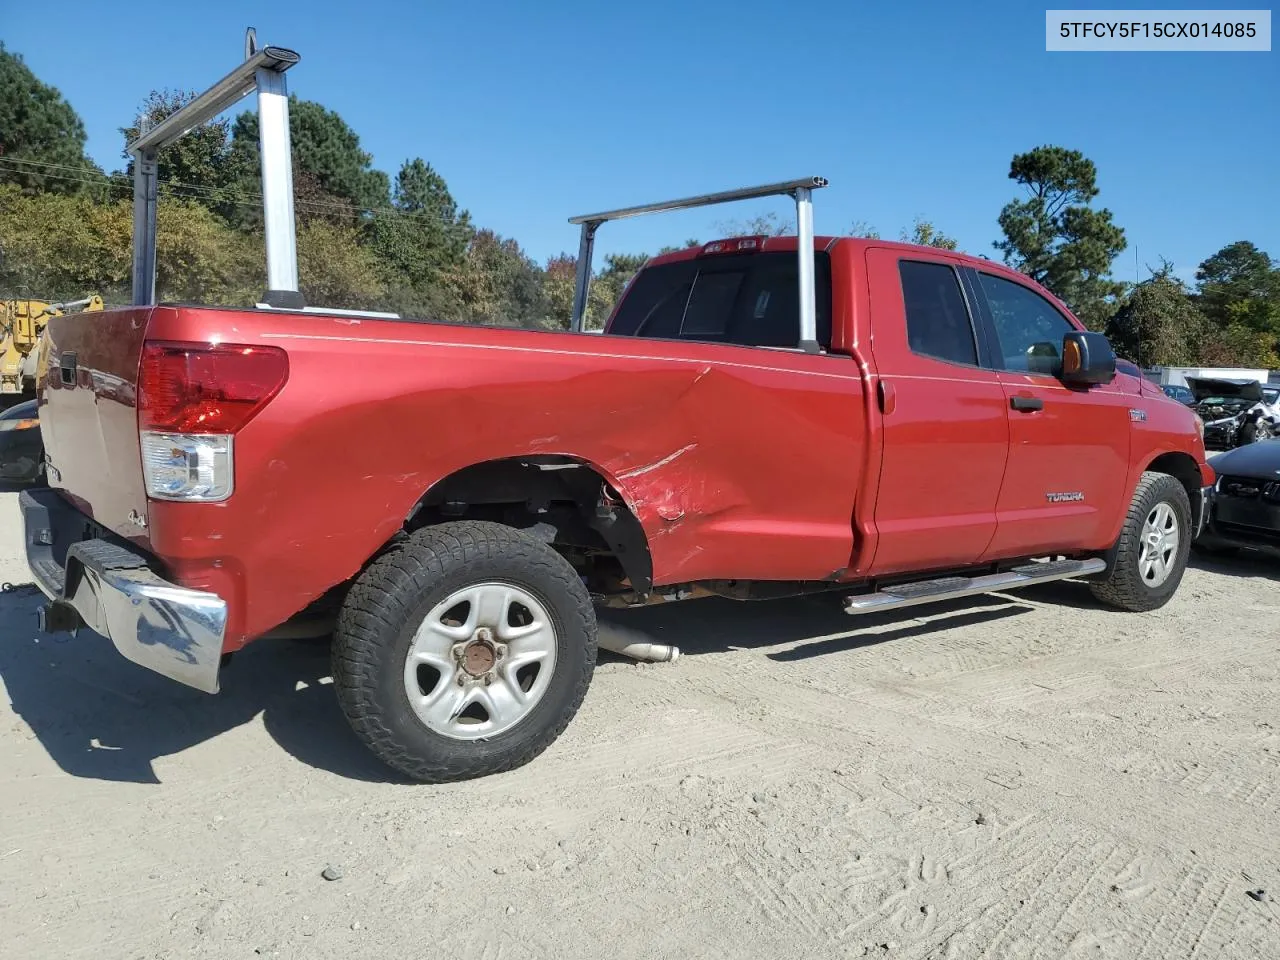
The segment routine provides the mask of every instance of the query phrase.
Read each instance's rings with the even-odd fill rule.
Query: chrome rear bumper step
[[[1065,560],[1031,563],[1001,573],[971,577],[955,576],[901,584],[868,594],[845,597],[843,602],[845,611],[850,614],[860,614],[1012,589],[1074,577],[1091,575],[1103,572],[1107,564],[1100,557],[1083,560]]]

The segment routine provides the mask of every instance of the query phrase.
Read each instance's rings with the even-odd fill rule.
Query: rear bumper
[[[227,613],[226,603],[216,595],[177,586],[156,575],[148,556],[119,542],[95,537],[92,522],[51,489],[25,490],[20,496],[28,565],[39,588],[51,600],[44,613],[51,628],[75,629],[82,625],[111,640],[120,654],[145,668],[208,693],[217,693]]]

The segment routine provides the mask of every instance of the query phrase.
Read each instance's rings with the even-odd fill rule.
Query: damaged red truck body
[[[49,602],[40,611],[46,631],[92,629],[141,666],[210,694],[219,691],[223,665],[246,644],[280,636],[332,636],[333,690],[356,735],[388,765],[413,780],[439,782],[509,770],[531,760],[558,738],[587,694],[599,646],[651,660],[671,657],[671,648],[599,639],[594,609],[716,594],[743,600],[837,590],[851,615],[1071,578],[1087,579],[1101,600],[1132,612],[1159,608],[1177,589],[1212,488],[1198,417],[1117,361],[1109,345],[1030,279],[989,261],[927,247],[814,236],[811,192],[827,183],[815,177],[583,216],[571,331],[551,332],[424,322],[305,305],[298,283],[286,72],[301,60],[295,50],[259,44],[250,29],[243,64],[134,141],[133,307],[50,318],[39,356],[39,411],[49,486],[21,494],[28,565]],[[251,310],[155,303],[159,151],[256,90],[268,290]],[[781,194],[796,201],[796,238],[734,237],[653,259],[631,280],[600,337],[583,334],[595,231],[612,219]]]
[[[813,239],[817,350],[802,350],[796,238],[739,238],[655,258],[630,283],[603,336],[390,320],[317,312],[160,305],[51,319],[39,398],[50,488],[22,495],[30,565],[47,595],[49,629],[88,626],[112,639],[125,657],[211,693],[225,657],[252,641],[309,621],[333,630],[335,690],[356,732],[386,762],[415,780],[449,780],[507,769],[533,758],[563,731],[584,696],[598,649],[593,608],[712,593],[742,599],[838,589],[851,613],[1079,576],[1112,605],[1138,611],[1161,606],[1176,589],[1213,480],[1193,413],[1116,364],[1107,344],[1028,278],[984,259],[869,239]]]

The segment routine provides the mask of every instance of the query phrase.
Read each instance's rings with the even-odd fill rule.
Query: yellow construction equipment
[[[38,352],[37,348],[49,318],[79,311],[100,311],[105,308],[101,296],[92,295],[76,301],[53,302],[31,299],[0,300],[0,394],[21,394],[34,392],[36,384]]]

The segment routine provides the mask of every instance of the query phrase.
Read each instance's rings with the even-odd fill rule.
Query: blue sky
[[[291,46],[303,57],[289,75],[290,91],[336,109],[355,129],[378,166],[393,174],[404,159],[421,155],[438,169],[477,223],[516,238],[537,259],[577,246],[572,214],[812,174],[827,176],[832,185],[815,196],[818,232],[843,233],[856,219],[893,238],[918,215],[929,218],[970,252],[994,255],[998,211],[1020,191],[1006,176],[1011,155],[1048,142],[1079,149],[1099,165],[1100,204],[1111,208],[1131,243],[1116,265],[1116,275],[1132,280],[1136,266],[1167,257],[1188,278],[1200,260],[1228,242],[1247,238],[1280,258],[1280,53],[1046,53],[1044,6],[1024,3],[936,4],[827,3],[775,8],[759,0],[642,3],[394,2],[390,0],[193,4],[138,0],[126,6],[66,0],[56,9],[12,0],[0,22],[0,39],[68,98],[87,123],[90,153],[109,169],[119,166],[120,128],[153,87],[204,89],[242,57],[244,27],[254,25],[261,42]],[[787,207],[778,199],[610,224],[602,229],[597,250],[648,250],[693,237],[710,240],[724,221]]]

